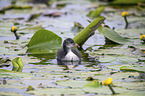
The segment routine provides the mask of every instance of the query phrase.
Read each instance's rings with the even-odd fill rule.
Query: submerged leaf
[[[54,33],[50,31],[43,29],[41,29],[37,31],[32,37],[28,44],[28,49],[27,51],[34,54],[38,54],[51,53],[55,52],[56,50],[57,49],[61,46],[62,40],[63,39]]]

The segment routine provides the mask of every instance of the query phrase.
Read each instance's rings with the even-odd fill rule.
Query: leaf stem
[[[109,88],[112,92],[112,94],[115,94],[115,92],[112,87],[111,85],[108,85]]]
[[[125,29],[129,28],[128,27],[128,25],[127,16],[124,16],[124,19],[126,23]]]
[[[19,38],[19,37],[16,32],[15,30],[14,33],[15,36],[17,41]]]

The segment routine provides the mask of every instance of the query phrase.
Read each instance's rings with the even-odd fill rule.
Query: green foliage
[[[27,90],[25,91],[30,91],[35,89],[31,86],[28,86]]]
[[[145,65],[141,65],[133,64],[129,64],[125,65],[121,67],[120,66],[120,70],[125,71],[132,71],[144,73],[145,71]]]
[[[109,4],[117,5],[115,4],[120,5],[132,5],[145,2],[145,0],[115,0]]]
[[[0,69],[0,73],[5,72],[12,72],[12,71],[4,69]]]
[[[95,80],[96,81],[93,81],[83,86],[84,87],[91,87],[96,88],[101,86],[103,85],[99,84],[99,82]]]
[[[116,56],[107,56],[100,58],[99,59],[100,62],[105,63],[116,61],[124,63],[134,63],[138,61],[138,59],[136,58],[131,57],[127,56],[118,56],[114,55]]]
[[[23,67],[24,66],[22,61],[21,57],[16,57],[16,58],[12,60],[13,67]]]
[[[51,53],[55,52],[58,48],[60,48],[62,42],[62,38],[57,35],[54,33],[50,31],[43,29],[41,29],[36,32],[35,33],[32,37],[28,44],[28,49],[27,51],[34,54],[40,54]]]
[[[27,6],[23,6],[15,5],[10,5],[8,6],[7,6],[0,10],[0,13],[5,13],[6,10],[15,9],[31,9],[33,7],[28,5]]]
[[[81,46],[85,43],[88,38],[94,34],[94,32],[100,25],[105,19],[105,17],[101,16],[99,17],[98,17],[92,21],[89,25],[78,34],[77,34],[73,39],[77,44]]]
[[[95,18],[99,16],[100,16],[100,15],[103,11],[104,10],[104,6],[102,6],[97,8],[93,11],[91,11],[86,15],[91,18]]]
[[[100,26],[97,28],[97,29],[99,33],[100,33],[110,40],[116,43],[121,44],[126,44],[131,41],[127,40],[119,35],[118,33],[111,29]]]

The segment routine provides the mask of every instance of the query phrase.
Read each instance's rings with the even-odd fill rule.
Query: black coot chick
[[[78,50],[77,48],[74,48],[79,46],[74,42],[74,40],[70,38],[66,38],[68,39],[65,39],[63,43],[63,47],[59,50],[58,49],[57,56],[57,60],[60,61],[81,61],[81,54]]]

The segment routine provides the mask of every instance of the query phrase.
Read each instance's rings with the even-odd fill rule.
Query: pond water
[[[107,86],[99,87],[84,87],[87,83],[93,82],[86,79],[91,76],[94,80],[101,82],[109,77],[113,79],[113,88],[119,96],[137,96],[135,95],[143,96],[145,93],[144,72],[145,64],[145,55],[140,49],[144,50],[144,44],[139,40],[140,33],[145,34],[145,22],[144,13],[145,9],[138,11],[136,5],[129,7],[121,7],[111,6],[106,2],[102,2],[95,0],[54,0],[53,4],[49,7],[44,4],[34,4],[26,0],[18,0],[15,5],[30,5],[34,7],[31,9],[16,9],[6,10],[5,14],[0,14],[0,56],[1,64],[5,65],[7,66],[1,66],[0,69],[6,69],[11,71],[9,72],[0,71],[0,95],[30,96],[35,95],[96,95],[105,95],[109,96],[113,94],[111,92]],[[52,31],[63,39],[76,37],[80,30],[73,32],[72,27],[74,26],[74,22],[79,22],[84,28],[90,23],[86,20],[92,21],[93,20],[86,16],[90,11],[101,5],[105,5],[105,9],[100,15],[106,17],[104,23],[112,29],[114,27],[116,32],[122,36],[128,38],[133,41],[133,45],[122,45],[117,44],[107,43],[105,37],[96,30],[94,35],[88,39],[82,47],[81,53],[82,55],[82,61],[80,65],[76,62],[69,62],[69,64],[62,65],[58,65],[56,58],[56,53],[52,54],[30,54],[26,53],[27,49],[27,45],[34,33],[38,30],[42,28]],[[23,69],[13,69],[11,61],[17,57],[21,57],[24,65]],[[124,29],[125,27],[125,23],[124,18],[120,16],[123,11],[128,11],[130,15],[128,18],[129,24],[128,29]],[[18,33],[20,36],[20,40],[15,40],[14,34],[10,31],[12,26],[16,26],[19,28]],[[0,8],[8,6],[11,4],[12,0],[0,0]],[[122,66],[132,66],[132,65],[137,67],[131,67],[132,71],[131,72],[127,70],[127,67],[125,72],[121,70]],[[39,14],[37,13],[42,13],[41,15],[34,19],[30,21],[27,20],[34,14]],[[56,13],[59,12],[60,16],[44,16],[44,14],[49,14]],[[34,88],[28,91],[28,86],[32,86]],[[64,5],[64,7],[56,7],[60,4]],[[134,46],[138,48],[132,47],[134,44]]]

